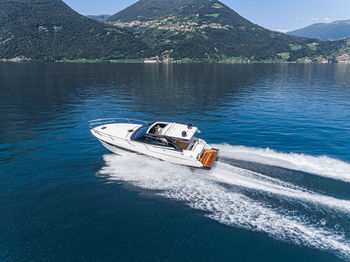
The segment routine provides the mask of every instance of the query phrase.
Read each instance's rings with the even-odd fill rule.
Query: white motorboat
[[[195,133],[200,133],[199,129],[190,124],[186,125],[168,122],[152,122],[150,123],[137,120],[108,118],[110,119],[99,119],[90,121],[90,131],[107,149],[116,154],[123,155],[127,152],[132,152],[150,156],[177,164],[193,167],[209,169],[211,168],[217,156],[219,150],[213,148],[200,138],[195,137]]]

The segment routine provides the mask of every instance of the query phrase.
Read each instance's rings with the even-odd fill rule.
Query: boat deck
[[[190,143],[190,142],[179,141],[175,141],[175,144],[180,148],[183,150],[186,150],[188,147]]]

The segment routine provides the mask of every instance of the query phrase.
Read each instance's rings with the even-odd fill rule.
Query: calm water
[[[350,261],[350,66],[342,65],[146,65],[0,64],[0,261]],[[211,171],[194,170],[141,156],[123,157],[109,154],[89,133],[87,121],[104,117],[126,117],[139,119],[173,121],[198,125],[203,132],[202,138],[221,149],[220,159]]]

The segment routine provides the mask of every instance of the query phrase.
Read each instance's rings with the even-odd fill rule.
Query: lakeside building
[[[336,59],[338,63],[343,63],[350,64],[350,56],[346,54],[344,55],[338,56]]]

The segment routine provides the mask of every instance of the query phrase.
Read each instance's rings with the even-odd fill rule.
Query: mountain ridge
[[[291,36],[282,33],[271,31],[249,21],[221,2],[216,0],[177,0],[173,1],[167,0],[141,0],[112,16],[108,21],[118,27],[127,28],[133,32],[136,37],[140,39],[161,56],[166,56],[176,59],[188,58],[193,60],[234,61],[283,61],[287,62],[298,61],[328,61],[336,56],[336,52],[348,44],[344,41],[328,42]],[[147,11],[141,14],[141,10]],[[170,2],[175,4],[171,6]]]
[[[122,21],[127,21],[131,19],[136,19],[143,20],[143,17],[150,18],[157,18],[161,16],[168,15],[174,11],[182,5],[191,2],[196,2],[196,0],[144,0],[140,0],[135,3],[113,15],[107,20],[111,22],[119,20]],[[204,1],[202,0],[197,0],[198,1]]]
[[[350,19],[348,20],[341,20],[330,23],[317,23],[300,29],[289,32],[288,33],[289,35],[293,35],[303,37],[307,37],[314,38],[322,40],[337,40],[341,39],[350,38]]]
[[[136,59],[141,62],[145,58],[153,58],[157,57],[164,61],[209,62],[334,62],[337,56],[343,55],[343,59],[347,59],[345,55],[350,53],[350,41],[323,41],[292,36],[268,30],[247,20],[230,8],[217,0],[141,0],[111,17],[107,23],[98,22],[83,16],[74,11],[61,0],[0,0],[0,61],[23,61],[27,60],[38,61],[58,61],[79,60],[105,61],[125,59]]]

